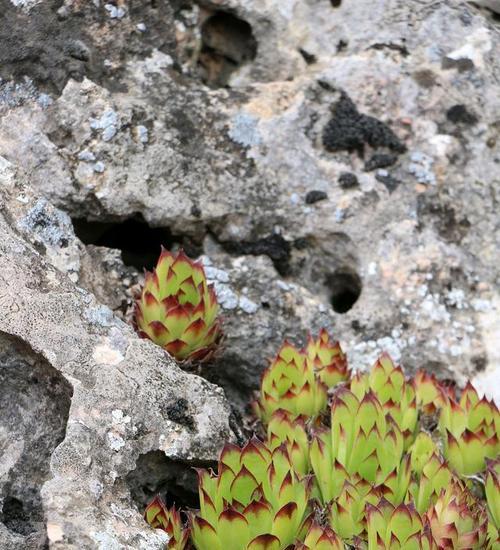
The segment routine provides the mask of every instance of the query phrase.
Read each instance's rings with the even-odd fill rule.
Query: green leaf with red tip
[[[233,550],[244,550],[250,540],[250,532],[248,523],[243,514],[240,513],[232,509],[227,509],[220,514],[217,529],[217,534],[223,549],[235,548]]]
[[[233,480],[230,490],[232,497],[245,506],[250,502],[253,493],[258,486],[258,482],[249,470],[244,465]]]
[[[281,550],[282,547],[280,541],[276,536],[269,534],[263,534],[254,538],[248,545],[246,550]]]
[[[280,540],[283,548],[285,548],[294,541],[300,523],[302,519],[299,515],[299,510],[297,504],[294,502],[290,502],[282,507],[276,514],[273,522],[272,533],[274,535]]]
[[[263,500],[258,501],[254,500],[244,509],[243,514],[248,522],[251,538],[271,532],[273,519],[274,515],[271,506]]]
[[[154,528],[160,528],[166,530],[167,525],[169,521],[168,516],[168,512],[166,507],[163,501],[158,494],[147,506],[144,515],[145,519],[150,526]]]
[[[215,529],[208,521],[200,517],[193,517],[191,523],[191,538],[197,550],[227,550],[227,547],[223,547]]]

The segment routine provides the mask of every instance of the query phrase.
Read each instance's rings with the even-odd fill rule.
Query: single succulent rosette
[[[208,284],[202,263],[190,260],[181,249],[177,254],[173,254],[162,248],[161,254],[155,269],[145,273],[145,281],[140,298],[136,301],[135,322],[140,335],[150,339],[162,347],[179,361],[206,361],[212,356],[221,338],[221,324],[218,316],[219,308],[214,288]]]
[[[386,413],[375,395],[370,391],[360,399],[348,388],[339,388],[334,397],[331,408],[331,429],[318,432],[312,441],[310,449],[311,465],[321,492],[323,503],[327,503],[339,495],[345,480],[356,474],[375,485],[384,483],[401,465],[404,449],[404,439],[401,431],[390,415]]]
[[[422,514],[426,512],[430,506],[435,504],[442,491],[448,487],[455,478],[445,461],[437,454],[432,454],[420,472],[410,484],[407,498],[413,502],[418,512]]]
[[[305,425],[306,417],[302,416],[296,417],[287,411],[280,409],[273,413],[268,424],[267,433],[268,434],[267,443],[268,447],[272,451],[284,444],[287,450],[294,469],[297,474],[304,477],[310,473],[309,449],[309,444],[308,437]]]
[[[486,547],[488,519],[486,509],[482,502],[478,501],[461,481],[453,480],[441,493],[433,507],[427,512],[427,518],[433,537],[438,545],[439,549],[463,549],[478,550]]]
[[[476,474],[484,470],[486,466],[486,459],[494,459],[500,455],[500,412],[496,404],[485,397],[480,399],[474,387],[468,382],[458,403],[450,397],[446,404],[441,410],[439,425],[444,441],[444,455],[454,470],[460,475],[467,476]]]
[[[359,373],[353,377],[350,386],[352,392],[360,399],[369,391],[373,392],[387,414],[390,414],[403,434],[406,449],[413,443],[417,426],[418,416],[415,391],[413,385],[407,382],[400,366],[396,367],[388,354],[382,354],[376,362],[369,373]]]
[[[333,530],[345,541],[353,544],[357,538],[366,539],[366,521],[365,512],[366,504],[376,505],[383,496],[383,492],[356,474],[348,480],[346,480],[338,497],[334,499],[329,507],[329,523]]]
[[[412,505],[406,505],[402,504],[396,507],[383,498],[377,505],[367,504],[366,514],[367,518],[368,550],[439,550],[427,526],[420,515]],[[466,547],[452,547],[457,549]]]
[[[167,547],[170,550],[184,550],[187,545],[189,537],[189,529],[184,527],[180,514],[174,507],[168,510],[162,499],[157,495],[149,504],[146,509],[144,516],[147,522],[151,527],[165,531],[170,537]]]
[[[347,358],[341,347],[339,342],[331,340],[329,335],[326,329],[322,329],[316,339],[309,335],[308,342],[305,351],[308,360],[312,365],[317,376],[328,388],[334,388],[338,383],[347,382],[350,378],[350,372],[347,362]]]
[[[413,380],[413,384],[416,395],[418,408],[426,414],[430,415],[441,409],[446,404],[449,397],[453,397],[453,391],[448,387],[440,383],[434,375],[430,374],[423,370],[418,370]]]
[[[303,543],[297,543],[294,548],[294,550],[344,550],[345,547],[342,541],[336,533],[329,528],[320,526],[315,522],[312,523],[306,535]]]
[[[275,358],[264,372],[261,381],[260,395],[253,405],[255,413],[266,426],[275,410],[283,409],[296,416],[304,415],[314,419],[327,407],[327,387],[316,377],[312,365],[307,359],[305,353],[286,341]]]
[[[283,550],[298,540],[302,540],[308,527],[310,482],[308,478],[299,478],[296,474],[285,446],[278,447],[272,453],[265,444],[254,438],[241,449],[231,443],[225,446],[220,457],[217,476],[205,470],[199,470],[200,512],[191,517],[192,541],[197,550],[257,550],[268,548]]]

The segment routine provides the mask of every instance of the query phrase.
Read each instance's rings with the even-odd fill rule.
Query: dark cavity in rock
[[[198,62],[201,70],[202,78],[207,84],[215,88],[227,86],[232,73],[242,65],[253,60],[257,53],[257,42],[253,34],[250,24],[230,13],[217,11],[205,20],[201,28],[202,46]]]
[[[281,235],[273,234],[254,241],[240,241],[236,242],[228,241],[220,243],[228,253],[236,255],[266,255],[272,260],[275,267],[279,273],[283,276],[287,275],[289,271],[289,264],[291,249],[290,243],[284,239]]]
[[[327,285],[331,292],[331,303],[334,311],[341,314],[346,313],[354,306],[361,294],[362,288],[362,283],[360,277],[356,272],[349,270],[340,270],[327,277]]]
[[[169,459],[164,452],[157,450],[140,455],[137,461],[135,470],[131,471],[125,478],[132,497],[141,513],[142,513],[149,502],[159,493],[169,507],[175,504],[177,508],[199,508],[197,476],[194,467],[217,466],[212,464],[194,463],[186,463]]]
[[[169,250],[182,246],[189,256],[197,258],[203,251],[200,243],[187,237],[175,237],[168,228],[151,228],[141,215],[119,222],[98,222],[81,219],[73,219],[75,233],[84,244],[88,244],[121,250],[122,259],[125,265],[135,267],[140,270],[144,268],[150,270],[156,265],[162,245]]]

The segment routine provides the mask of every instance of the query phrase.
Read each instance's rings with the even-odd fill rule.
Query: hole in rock
[[[187,254],[192,257],[198,257],[203,251],[201,245],[187,237],[176,238],[168,228],[151,228],[141,216],[118,222],[99,222],[82,219],[72,219],[76,236],[85,244],[88,244],[121,250],[122,259],[125,265],[135,267],[140,270],[144,268],[150,270],[156,266],[162,244],[166,249],[171,250],[177,245],[182,245]]]
[[[330,0],[332,7],[340,7],[342,2],[342,0]]]
[[[266,255],[271,259],[276,269],[282,276],[286,276],[289,271],[289,266],[291,246],[289,241],[285,240],[281,235],[276,234],[272,234],[265,237],[252,241],[225,241],[219,242],[227,253],[235,255]]]
[[[0,454],[2,458],[2,475],[0,479],[0,520],[9,530],[22,535],[37,533],[37,537],[41,542],[46,540],[45,520],[40,490],[46,480],[50,478],[50,459],[55,449],[64,439],[71,401],[72,389],[68,382],[44,359],[36,354],[18,339],[0,332],[0,433]]]
[[[357,301],[362,291],[362,283],[360,278],[355,272],[348,270],[337,271],[327,279],[327,285],[331,293],[331,303],[335,312],[343,314],[349,311]]]
[[[218,11],[205,20],[201,28],[202,45],[198,62],[201,70],[202,78],[207,84],[213,87],[222,87],[226,86],[232,73],[242,65],[254,59],[257,53],[257,42],[253,34],[250,24],[230,13]]]
[[[188,464],[167,458],[163,452],[158,450],[141,455],[137,461],[136,468],[126,476],[126,481],[132,497],[141,513],[152,499],[159,493],[169,507],[175,504],[177,508],[199,508],[198,487],[198,479],[194,467],[205,467],[204,463]]]

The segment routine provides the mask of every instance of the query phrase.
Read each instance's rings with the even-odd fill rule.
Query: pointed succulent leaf
[[[248,545],[246,550],[281,550],[282,547],[280,541],[276,536],[269,534],[265,534],[255,537]]]

